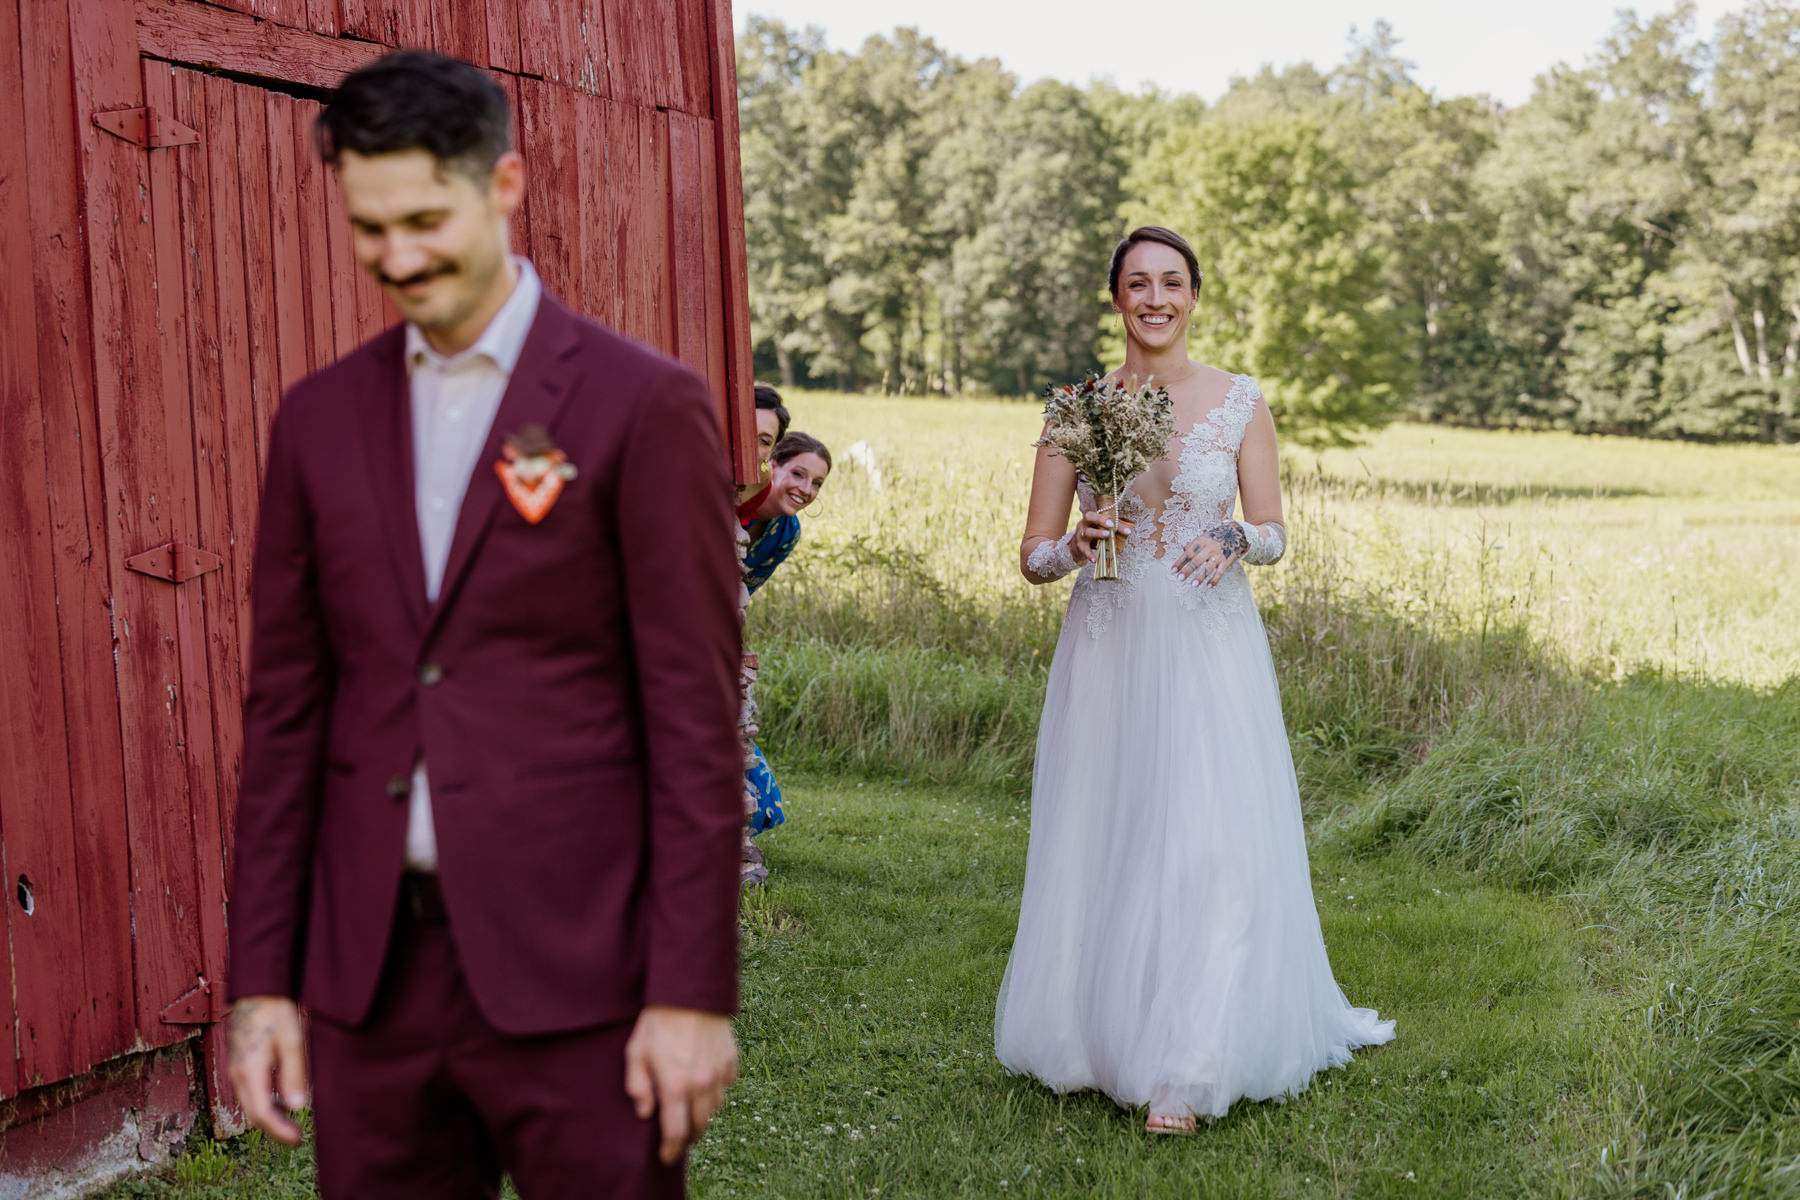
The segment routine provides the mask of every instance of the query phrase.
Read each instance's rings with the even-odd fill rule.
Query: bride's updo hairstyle
[[[1170,229],[1158,226],[1143,226],[1132,230],[1119,242],[1112,255],[1109,273],[1109,293],[1117,299],[1124,260],[1132,247],[1145,242],[1156,242],[1176,250],[1183,258],[1188,268],[1192,289],[1197,294],[1201,289],[1203,276],[1196,253],[1182,236]]]

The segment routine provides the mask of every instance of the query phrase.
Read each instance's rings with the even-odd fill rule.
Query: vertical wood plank
[[[227,525],[211,548],[225,559],[219,586],[224,594],[214,611],[229,610],[236,641],[215,656],[216,725],[232,736],[220,738],[220,771],[225,784],[220,817],[223,847],[231,848],[237,782],[241,760],[241,705],[250,644],[250,571],[258,496],[259,461],[255,417],[255,378],[250,341],[249,292],[263,281],[246,275],[238,131],[235,92],[248,89],[211,76],[204,81],[205,155],[214,234],[212,245],[221,403],[221,453],[226,491]],[[273,372],[264,382],[273,386]]]
[[[187,1030],[161,1024],[160,1009],[195,987],[206,974],[211,905],[201,881],[203,854],[196,855],[194,813],[207,805],[207,776],[213,773],[209,680],[203,664],[204,626],[200,600],[192,589],[140,576],[173,611],[172,640],[157,649],[164,654],[174,651],[157,714],[160,749],[180,775],[179,785],[147,791],[133,813],[133,907],[141,1033],[163,1043],[185,1037]],[[149,194],[156,296],[153,330],[162,361],[158,391],[135,398],[145,428],[162,436],[152,470],[145,473],[143,500],[166,513],[167,540],[198,542],[189,358],[189,321],[182,244],[182,197],[177,162],[200,151],[186,146],[187,154],[149,154]],[[167,63],[142,60],[145,102],[162,111],[174,110],[174,71]],[[158,910],[147,921],[146,909]]]
[[[468,0],[436,0],[431,16],[435,40],[440,51],[479,66],[489,65],[488,39],[490,18],[483,3],[473,3]]]
[[[429,0],[338,0],[338,21],[340,33],[398,48],[432,48],[432,39]]]
[[[311,26],[311,10],[318,0],[251,0],[255,15],[265,17],[285,26],[304,29]]]
[[[190,781],[189,834],[194,865],[200,948],[198,974],[209,980],[223,979],[225,964],[225,861],[221,816],[226,803],[224,777],[236,778],[242,733],[236,713],[216,714],[216,684],[224,682],[228,706],[235,710],[238,693],[235,663],[238,613],[231,601],[229,575],[221,571],[177,586],[177,604]],[[178,271],[186,312],[189,452],[194,496],[192,529],[196,543],[216,553],[227,550],[232,537],[222,370],[218,322],[220,307],[213,258],[216,236],[206,158],[212,147],[201,75],[177,68],[171,72],[171,110],[179,121],[201,131],[202,142],[167,157],[175,177]]]
[[[329,291],[333,330],[332,361],[343,357],[358,347],[364,339],[360,332],[358,276],[364,275],[355,258],[345,203],[333,172],[320,165],[321,185],[326,205],[325,229],[327,233],[329,278],[325,285]],[[316,295],[319,284],[312,287]]]
[[[634,215],[639,232],[632,240],[638,257],[634,270],[642,281],[645,322],[643,339],[672,356],[678,355],[671,278],[670,147],[668,114],[651,109],[637,109],[639,137],[639,196]]]
[[[571,87],[576,86],[583,41],[580,29],[582,10],[581,0],[519,0],[520,66],[524,73]]]
[[[680,37],[682,30],[678,0],[644,0],[637,6],[642,22],[643,37],[639,49],[645,53],[652,102],[657,106],[692,111],[683,92]]]
[[[126,802],[117,683],[113,657],[114,617],[106,503],[100,458],[81,163],[85,122],[78,111],[69,7],[65,4],[21,5],[20,41],[26,94],[42,105],[39,118],[23,124],[31,169],[30,200],[41,416],[48,473],[48,495],[65,706],[63,710],[80,884],[81,955],[87,983],[93,1058],[101,1059],[124,1053],[136,1043],[135,1002],[132,989]]]
[[[386,0],[398,9],[395,19],[398,37],[397,45],[402,48],[439,49],[438,36],[435,26],[432,0]]]
[[[533,154],[533,164],[527,174],[530,211],[529,234],[530,255],[546,288],[569,304],[580,304],[579,205],[575,140],[568,136],[574,117],[574,94],[568,89],[543,81],[521,80],[520,89],[525,130],[524,141]]]
[[[271,96],[271,103],[280,105],[291,113],[293,136],[292,155],[295,189],[292,193],[276,191],[271,194],[271,204],[294,211],[301,258],[300,289],[306,316],[307,372],[315,371],[335,361],[335,336],[328,282],[330,274],[329,239],[326,227],[327,211],[324,170],[315,151],[310,134],[312,121],[319,107],[316,103],[283,96]]]
[[[753,393],[754,383],[743,194],[734,38],[730,0],[708,0],[713,126],[717,151],[721,260],[725,274],[722,298],[725,330],[727,387],[731,403],[733,468],[737,481],[744,484],[758,477]]]
[[[700,165],[700,136],[695,119],[681,112],[666,113],[668,136],[669,230],[667,249],[674,310],[674,342],[671,352],[704,377],[708,371],[706,340],[707,309],[713,301],[705,289],[705,210]]]
[[[263,95],[267,126],[268,184],[263,196],[268,204],[273,266],[268,278],[273,295],[279,377],[278,393],[311,371],[303,252],[297,207],[294,201],[298,187],[295,157],[296,135],[292,98],[270,92]]]
[[[640,40],[640,25],[637,0],[597,0],[604,32],[609,95],[615,100],[647,107],[653,103],[649,98]]]
[[[64,707],[58,641],[43,423],[36,396],[40,371],[32,273],[16,267],[0,274],[0,441],[7,449],[7,469],[0,472],[0,578],[0,740],[0,761],[6,764],[7,787],[0,791],[0,836],[3,840],[5,869],[0,885],[9,955],[4,969],[9,994],[0,1005],[0,1032],[17,1046],[16,1070],[0,1076],[0,1095],[10,1095],[38,1080],[58,1081],[85,1069],[92,1060],[82,956],[65,953],[82,935],[66,743],[58,727]],[[0,260],[10,265],[31,263],[28,150],[22,123],[0,130]],[[17,10],[0,10],[0,100],[26,111]],[[27,911],[18,889],[29,888],[33,906]]]
[[[710,120],[694,118],[698,136],[696,150],[700,172],[699,195],[702,211],[702,257],[705,267],[705,334],[708,380],[718,401],[721,437],[724,444],[730,446],[732,418],[727,366],[727,342],[724,297],[724,273],[721,256],[721,232],[719,182],[713,124]]]
[[[136,1034],[143,1045],[163,1045],[180,1035],[160,1022],[160,1010],[174,995],[185,965],[198,957],[161,886],[168,861],[158,810],[174,803],[185,809],[187,781],[178,703],[180,680],[173,595],[167,584],[125,571],[124,556],[176,539],[184,532],[179,497],[171,493],[163,394],[160,313],[148,158],[140,148],[85,126],[79,136],[88,255],[97,428],[110,532],[108,554],[118,706],[125,772],[125,809],[132,911],[133,996]],[[144,104],[143,76],[136,53],[131,6],[124,0],[71,0],[71,49],[77,114]]]
[[[678,39],[680,78],[677,94],[680,99],[676,106],[693,115],[714,118],[711,58],[712,50],[708,12],[710,0],[676,0],[679,26]]]
[[[235,183],[215,192],[218,159],[236,155],[234,110],[221,95],[225,81],[182,70],[174,71],[175,118],[200,131],[202,142],[173,158],[179,180],[184,290],[188,305],[189,363],[197,541],[224,559],[224,568],[179,586],[178,606],[189,605],[190,636],[203,639],[203,645],[183,646],[184,694],[189,700],[192,819],[204,977],[222,980],[226,963],[227,813],[233,809],[241,762],[242,632],[235,555],[243,518],[240,477],[255,474],[254,448],[232,432],[230,384],[242,382],[241,327],[234,331],[226,324],[243,308],[241,262],[220,251],[242,235]],[[217,1059],[206,1059],[203,1082],[215,1113],[235,1107],[228,1075]],[[207,692],[203,708],[197,698],[203,682]]]
[[[613,298],[617,292],[616,241],[606,235],[606,194],[609,184],[607,165],[608,101],[592,95],[576,94],[574,108],[574,133],[577,147],[578,237],[582,284],[578,307],[597,320],[612,323]]]
[[[320,34],[335,36],[338,32],[338,0],[306,0],[307,16],[307,27]]]
[[[268,198],[271,194],[268,113],[265,94],[245,86],[234,90],[239,146],[245,149],[236,160],[242,183],[240,195],[246,289],[247,337],[251,369],[251,416],[257,454],[259,488],[267,453],[267,434],[282,393],[280,356],[281,326],[277,310],[275,236]]]
[[[481,6],[486,22],[487,64],[496,69],[515,74],[522,69],[520,54],[520,0],[488,0]]]
[[[634,277],[636,261],[633,255],[634,215],[638,200],[638,119],[636,107],[607,100],[602,106],[601,115],[604,121],[604,183],[598,233],[608,241],[610,249],[611,283],[607,312],[603,318],[616,329],[641,337],[637,330],[645,324],[638,314]]]
[[[583,90],[596,95],[611,96],[611,83],[606,34],[605,6],[608,0],[579,0],[581,7],[580,85]]]

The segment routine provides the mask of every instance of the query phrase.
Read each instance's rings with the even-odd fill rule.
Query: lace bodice
[[[1082,568],[1071,598],[1071,615],[1085,600],[1088,630],[1096,638],[1104,633],[1133,590],[1154,583],[1179,588],[1184,608],[1205,614],[1211,626],[1251,603],[1250,587],[1242,563],[1233,566],[1215,588],[1195,588],[1175,580],[1169,571],[1181,549],[1218,521],[1231,519],[1238,493],[1238,455],[1261,393],[1252,376],[1236,375],[1224,398],[1173,440],[1166,455],[1128,485],[1118,501],[1119,519],[1133,523],[1134,533],[1121,541],[1118,581],[1094,581],[1091,565]],[[1077,484],[1082,509],[1091,511],[1097,499],[1085,482]]]

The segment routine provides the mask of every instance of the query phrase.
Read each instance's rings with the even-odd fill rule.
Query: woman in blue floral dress
[[[746,589],[753,595],[786,559],[799,540],[801,528],[799,514],[815,500],[832,467],[830,452],[823,443],[805,433],[793,432],[782,437],[773,450],[771,482],[748,511],[740,508],[740,517],[751,539],[744,563]],[[749,830],[753,836],[785,821],[780,789],[760,749],[752,745],[753,761],[746,771],[746,779],[757,804],[749,819]]]

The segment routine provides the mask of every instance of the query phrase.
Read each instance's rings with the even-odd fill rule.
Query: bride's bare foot
[[[1179,1116],[1151,1113],[1146,1120],[1146,1132],[1153,1134],[1190,1135],[1196,1134],[1198,1127],[1198,1120],[1194,1115]]]

